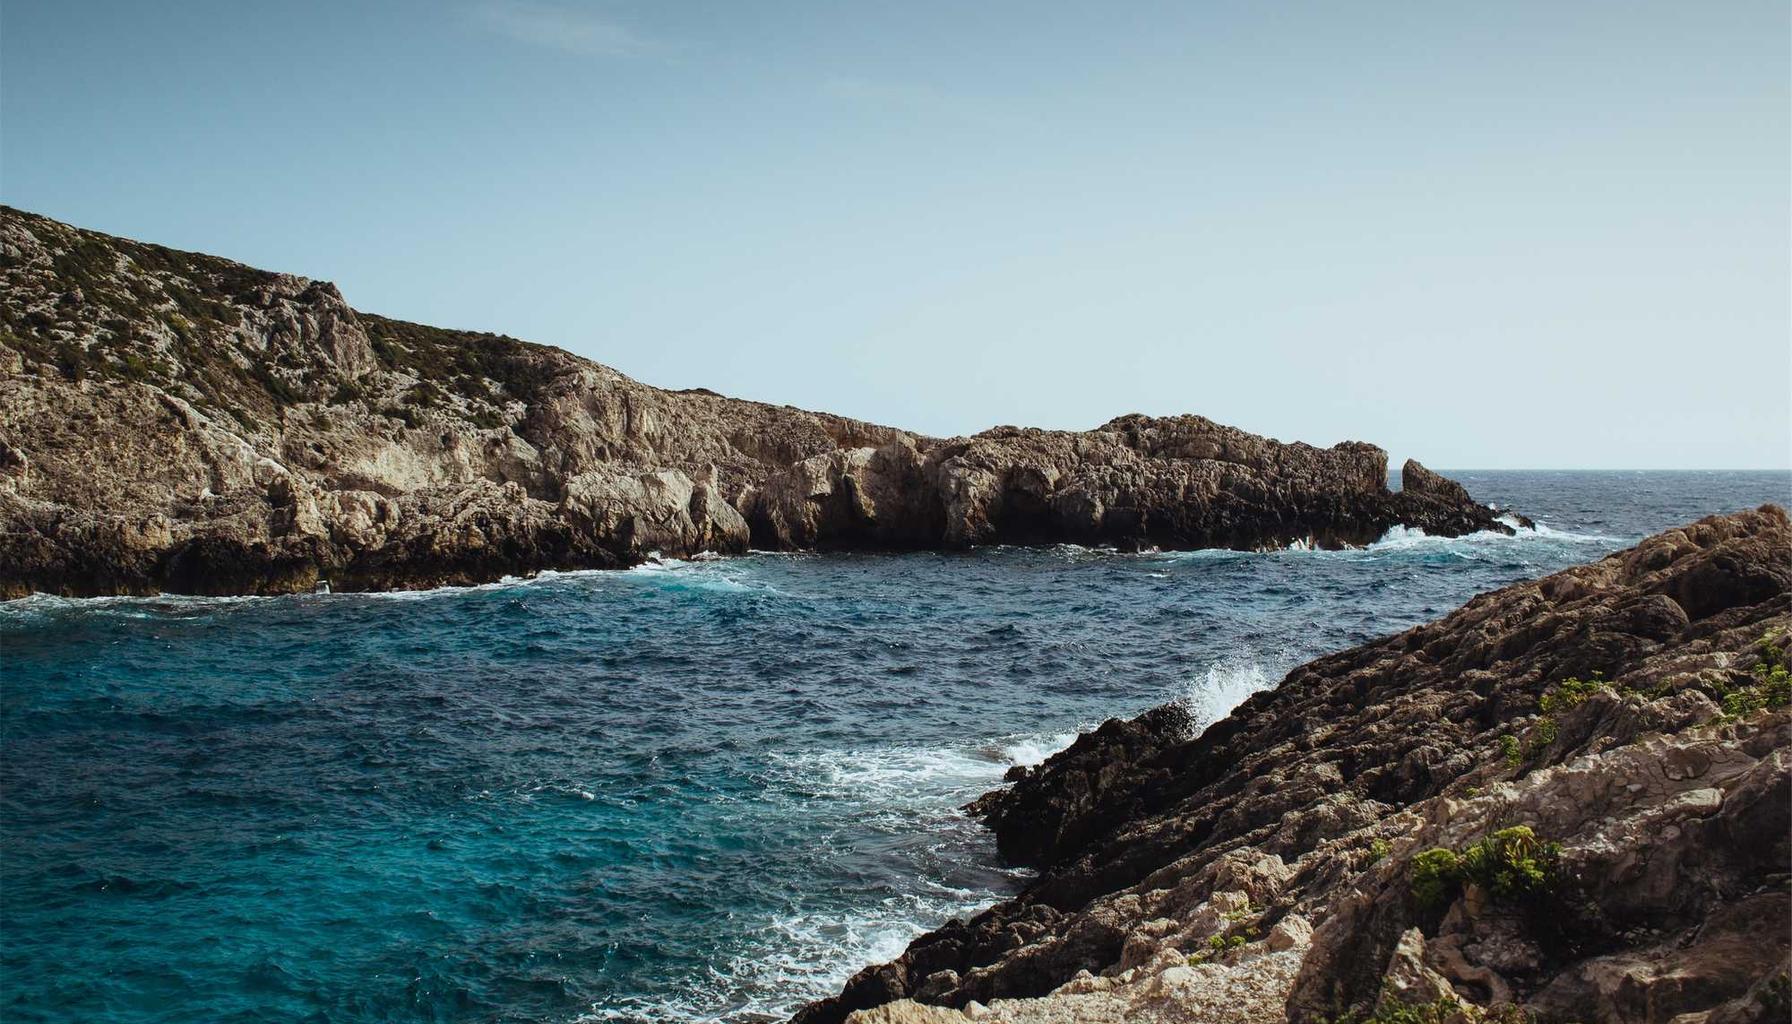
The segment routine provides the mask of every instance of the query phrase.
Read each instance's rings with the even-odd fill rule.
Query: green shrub
[[[1734,718],[1747,717],[1763,709],[1767,705],[1756,687],[1745,687],[1726,694],[1722,702],[1725,715]]]
[[[1244,947],[1251,939],[1246,934],[1238,933],[1229,935],[1221,933],[1210,936],[1207,942],[1207,948],[1189,955],[1186,959],[1188,965],[1195,966],[1219,959]]]
[[[1245,906],[1228,912],[1222,915],[1227,922],[1235,923],[1257,914],[1261,911],[1247,902]]]
[[[1464,880],[1478,885],[1498,899],[1515,900],[1551,891],[1555,886],[1560,850],[1559,844],[1540,840],[1529,827],[1520,825],[1499,830],[1469,848],[1462,856],[1461,865]]]
[[[1376,838],[1370,843],[1368,859],[1365,863],[1365,867],[1374,865],[1387,857],[1391,851],[1391,845],[1387,839]]]
[[[1538,722],[1533,733],[1530,752],[1534,755],[1555,742],[1559,732],[1558,725],[1554,718],[1545,717]]]
[[[1763,706],[1773,708],[1784,707],[1792,703],[1792,673],[1789,668],[1786,650],[1778,643],[1781,633],[1778,629],[1768,631],[1757,641],[1756,648],[1759,657],[1751,672],[1761,696]]]
[[[1590,680],[1571,678],[1563,680],[1539,701],[1540,710],[1546,715],[1572,709],[1602,690],[1613,690],[1612,685],[1603,679],[1601,673],[1595,672]]]
[[[1733,689],[1718,688],[1716,693],[1723,707],[1725,720],[1750,716],[1765,709],[1777,709],[1792,705],[1792,674],[1789,670],[1786,650],[1779,644],[1780,630],[1770,630],[1756,641],[1757,659],[1750,671],[1751,682]]]
[[[1626,698],[1644,696],[1638,692],[1605,680],[1600,672],[1594,672],[1591,679],[1584,680],[1574,677],[1562,680],[1539,698],[1540,717],[1523,742],[1515,735],[1502,736],[1499,742],[1502,756],[1508,767],[1518,768],[1554,743],[1559,734],[1559,725],[1556,716],[1581,705],[1595,694],[1604,691]]]
[[[1498,830],[1459,852],[1445,848],[1432,848],[1414,857],[1408,873],[1412,893],[1422,907],[1438,907],[1452,900],[1466,883],[1476,885],[1496,899],[1513,903],[1553,893],[1558,881],[1559,844],[1540,840],[1529,827],[1520,825]]]
[[[1422,906],[1433,907],[1441,905],[1454,894],[1461,879],[1461,857],[1455,852],[1446,848],[1433,848],[1415,855],[1410,867],[1410,885],[1412,893]]]
[[[1792,704],[1792,676],[1785,665],[1774,666],[1760,685],[1764,706],[1772,708],[1781,708]]]

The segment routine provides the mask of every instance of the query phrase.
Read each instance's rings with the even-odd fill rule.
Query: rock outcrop
[[[1001,428],[944,441],[833,415],[726,398],[708,390],[662,391],[560,350],[494,335],[436,329],[356,312],[333,285],[86,231],[16,210],[3,209],[4,293],[0,300],[0,594],[263,593],[309,589],[324,579],[340,590],[479,582],[542,569],[627,566],[648,556],[768,548],[923,548],[1060,541],[1127,546],[1268,548],[1297,542],[1333,546],[1368,543],[1398,523],[1445,535],[1512,527],[1450,482],[1408,463],[1406,490],[1389,492],[1383,451],[1357,442],[1322,449],[1261,438],[1196,417],[1123,417],[1086,433]]]
[[[1598,562],[1480,596],[1442,620],[1304,665],[1197,736],[1174,706],[1108,724],[971,806],[994,830],[1005,858],[1041,871],[1017,898],[917,939],[900,959],[861,971],[838,996],[805,1009],[798,1022],[1135,1020],[1168,1021],[1500,1020],[1702,1024],[1786,1020],[1792,1007],[1792,696],[1787,649],[1792,640],[1792,528],[1783,509],[1771,506],[1676,528]]]

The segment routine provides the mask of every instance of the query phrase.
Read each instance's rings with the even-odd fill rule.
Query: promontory
[[[1326,448],[1278,442],[1194,416],[1123,416],[1085,432],[998,427],[973,436],[939,439],[839,416],[724,397],[707,389],[664,391],[558,349],[495,335],[432,328],[355,311],[332,284],[105,235],[6,207],[0,338],[0,595],[243,594],[464,585],[549,569],[627,567],[651,556],[771,549],[912,549],[1051,542],[1161,548],[1365,545],[1399,524],[1442,535],[1513,528],[1454,482],[1407,462],[1400,492],[1389,491],[1386,453],[1351,441]]]

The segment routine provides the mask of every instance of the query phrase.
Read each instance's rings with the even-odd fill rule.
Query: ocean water
[[[1364,551],[1124,554],[1067,547],[888,556],[767,554],[419,593],[239,599],[23,599],[0,609],[0,1020],[102,1024],[189,1021],[773,1021],[946,919],[982,908],[1024,880],[995,863],[992,841],[956,809],[1018,763],[1036,762],[1101,720],[1179,698],[1210,720],[1305,659],[1440,616],[1479,592],[1590,559],[1703,514],[1792,499],[1787,473],[1457,473],[1476,495],[1536,516],[1538,532],[1444,540],[1398,531]]]

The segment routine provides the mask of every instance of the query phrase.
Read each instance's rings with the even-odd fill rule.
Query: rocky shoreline
[[[1175,705],[1107,724],[969,807],[995,831],[1003,858],[1041,871],[1018,896],[917,939],[898,960],[862,970],[838,995],[801,1011],[797,1024],[936,1022],[1376,1022],[1394,1024],[1534,1020],[1696,1024],[1785,1021],[1792,1012],[1792,688],[1792,528],[1783,509],[1767,506],[1670,530],[1597,562],[1483,595],[1441,620],[1306,664],[1196,736]]]
[[[1408,461],[1401,492],[1389,492],[1386,452],[1354,441],[1323,449],[1274,441],[1197,417],[1124,416],[1086,432],[1001,427],[970,437],[938,439],[825,413],[648,386],[566,352],[501,336],[436,329],[356,312],[330,284],[100,234],[6,207],[0,211],[4,258],[0,342],[0,595],[235,594],[411,588],[483,582],[550,569],[626,567],[650,556],[771,549],[920,549],[1062,542],[1135,548],[1338,546],[1369,544],[1397,524],[1444,536],[1512,529],[1508,518],[1473,501],[1459,485]]]

